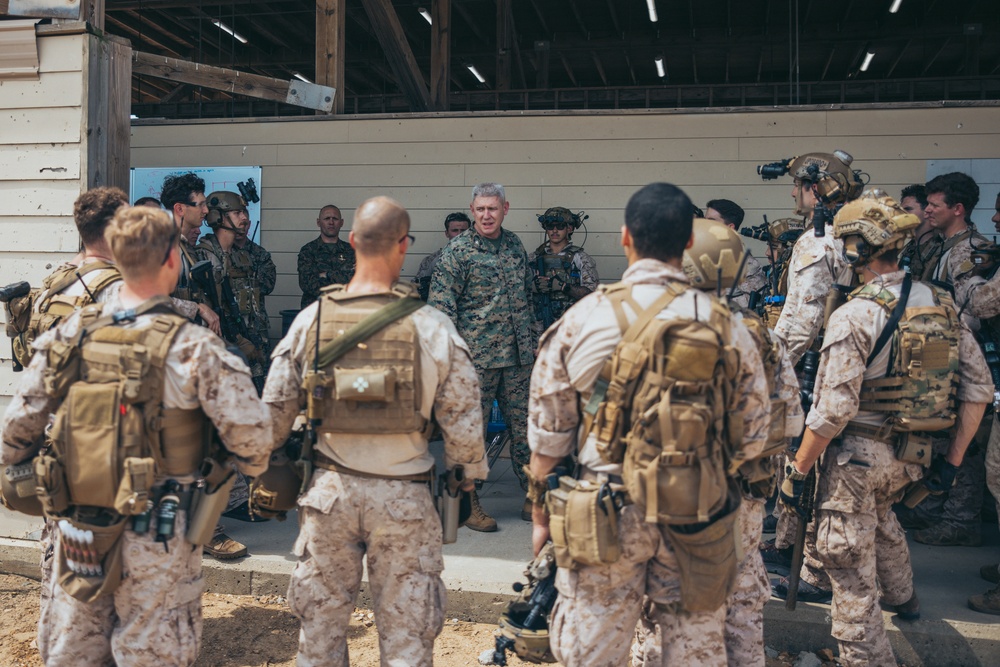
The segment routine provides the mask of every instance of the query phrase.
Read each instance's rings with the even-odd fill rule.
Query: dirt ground
[[[298,624],[281,596],[245,596],[206,594],[203,599],[204,628],[201,654],[196,664],[200,667],[291,667],[295,664]],[[0,575],[0,612],[4,621],[0,632],[0,667],[40,667],[42,663],[35,643],[38,612],[39,583],[16,575]],[[435,645],[434,662],[437,667],[475,667],[479,654],[493,646],[494,625],[448,619]],[[353,615],[348,636],[351,664],[360,667],[378,666],[378,639],[371,612],[359,608]],[[792,663],[790,656],[782,655],[775,659],[768,658],[766,667],[789,667]],[[508,665],[519,666],[528,664],[511,655]]]

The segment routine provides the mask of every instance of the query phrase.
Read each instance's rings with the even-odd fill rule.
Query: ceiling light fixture
[[[431,13],[427,9],[423,7],[418,7],[418,13],[426,20],[428,24],[433,25]]]
[[[244,37],[233,29],[228,26],[220,21],[216,20],[212,20],[212,23],[221,30],[226,33],[232,36],[239,41],[244,44],[248,44],[248,39]]]
[[[649,17],[650,21],[654,23],[658,21],[657,11],[656,9],[655,0],[646,0],[648,9]]]
[[[486,83],[486,79],[480,73],[473,64],[467,64],[466,66],[469,71],[473,74],[480,83]]]
[[[663,56],[659,56],[654,59],[654,61],[657,71],[657,73],[660,78],[664,78],[666,74],[664,64]]]
[[[874,52],[868,51],[862,64],[859,70],[863,72],[867,71],[874,56]]]
[[[894,0],[894,1],[889,10],[890,13],[894,13],[898,12],[899,9],[902,2],[902,0]]]
[[[313,83],[312,81],[300,73],[298,72],[294,72],[293,75],[296,78],[304,82],[309,83]]]

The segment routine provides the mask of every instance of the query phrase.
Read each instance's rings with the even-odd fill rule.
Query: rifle
[[[323,404],[325,396],[327,378],[325,372],[321,371],[319,363],[320,351],[320,332],[322,295],[317,302],[315,345],[313,367],[304,378],[303,387],[307,392],[306,428],[299,458],[294,464],[302,479],[302,484],[300,488],[300,495],[306,492],[310,483],[313,472],[312,453],[317,440],[317,429],[322,424],[323,412]]]
[[[8,312],[8,322],[9,324],[13,315],[10,311],[9,302],[17,298],[27,296],[31,290],[30,284],[26,281],[20,281],[0,288],[0,303],[5,304],[5,307]],[[12,365],[13,372],[19,372],[23,371],[23,365],[18,361],[17,356],[14,350],[14,338],[16,334],[10,333],[11,339]]]
[[[548,329],[553,323],[555,319],[551,303],[551,296],[549,291],[543,292],[538,290],[537,294],[538,302],[538,318],[542,321],[544,329]],[[539,276],[545,277],[546,275],[544,252],[536,257],[536,268]]]

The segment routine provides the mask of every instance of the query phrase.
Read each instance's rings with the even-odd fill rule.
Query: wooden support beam
[[[159,100],[159,103],[164,104],[168,104],[176,102],[186,94],[191,88],[186,84],[180,84],[173,89]]]
[[[609,82],[604,70],[603,64],[599,56],[595,51],[591,51],[591,57],[599,76],[602,81],[604,86],[608,86]]]
[[[103,31],[105,27],[105,0],[82,0],[81,5],[81,19],[99,30]]]
[[[833,58],[836,52],[836,45],[831,47],[831,48],[820,78],[820,81],[826,80],[825,79],[828,71],[832,63]]]
[[[431,104],[428,89],[411,50],[394,8],[390,0],[361,0],[395,75],[397,84],[409,102],[412,112],[429,111]]]
[[[615,30],[616,34],[620,36],[623,35],[615,7],[615,0],[606,0],[607,7]]]
[[[544,34],[548,37],[550,37],[551,33],[546,22],[543,14],[538,4],[537,0],[530,0],[532,6],[535,12]],[[613,1],[612,0],[608,0],[609,4]]]
[[[497,36],[496,41],[497,45],[496,56],[496,80],[495,89],[500,90],[509,90],[511,86],[511,0],[497,0],[496,29]]]
[[[479,27],[479,23],[459,1],[453,0],[453,8],[458,12],[480,44],[489,44],[490,42],[487,35],[482,32]]]
[[[431,0],[431,15],[432,19],[431,32],[430,100],[432,109],[446,112],[449,108],[449,86],[451,66],[451,0]]]
[[[287,104],[329,112],[332,110],[335,91],[329,87],[306,83],[296,79],[284,80],[201,64],[137,51],[132,54],[132,71],[137,73],[260,99],[282,102]]]
[[[534,43],[534,49],[536,56],[536,72],[535,89],[545,89],[549,88],[550,43],[546,40],[539,40]]]
[[[345,82],[346,42],[345,35],[346,13],[346,0],[316,0],[315,28],[316,34],[315,73],[315,83],[342,91]],[[333,113],[344,113],[344,94],[335,96]]]
[[[564,55],[560,52],[559,56],[566,72],[571,81],[574,86],[578,86],[577,80],[569,63]]]
[[[885,78],[891,78],[893,73],[895,69],[898,65],[902,57],[906,51],[911,45],[913,40],[907,40],[905,44],[901,47],[895,58],[885,74]]]
[[[623,53],[627,67],[629,72],[630,78],[632,85],[638,85],[637,79],[632,61],[630,56],[627,51]]]
[[[578,6],[575,0],[569,0],[571,9],[578,24],[582,35],[584,39],[589,39],[590,35],[590,31],[589,31]]]
[[[921,72],[921,76],[924,76],[929,70],[937,59],[942,54],[949,44],[951,38],[945,38],[942,42],[940,47],[926,63]]]

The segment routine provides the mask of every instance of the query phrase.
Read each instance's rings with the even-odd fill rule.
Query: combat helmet
[[[209,194],[206,199],[206,203],[208,207],[208,213],[206,219],[207,224],[212,227],[218,226],[221,222],[224,213],[243,210],[247,210],[247,203],[245,199],[237,193],[226,191],[217,191]]]
[[[844,205],[835,215],[833,227],[833,235],[844,242],[844,257],[851,265],[863,265],[890,250],[902,248],[913,235],[920,222],[918,217],[903,210],[895,200],[879,188],[866,191],[860,198]]]
[[[544,227],[546,223],[555,222],[562,222],[568,225],[574,230],[578,229],[581,225],[583,220],[586,219],[582,212],[574,214],[568,209],[564,207],[551,207],[542,214],[536,216],[540,224]]]
[[[537,629],[529,629],[524,626],[524,622],[530,612],[530,606],[524,602],[515,602],[510,604],[507,610],[501,615],[499,625],[499,634],[511,642],[510,648],[518,657],[527,662],[536,664],[543,663],[552,663],[556,661],[551,651],[549,633],[547,626]]]
[[[264,518],[276,518],[284,520],[288,511],[294,509],[302,486],[302,478],[288,452],[292,443],[286,443],[285,447],[272,452],[267,470],[250,483],[250,510],[253,515]],[[296,437],[294,432],[290,441]]]
[[[858,197],[864,186],[860,170],[852,170],[853,157],[845,151],[837,150],[832,154],[817,152],[804,154],[794,158],[788,168],[790,174],[797,180],[816,185],[816,194],[823,203],[829,205],[842,204]]]
[[[684,272],[695,288],[702,290],[728,289],[734,284],[745,250],[737,232],[721,222],[704,218],[694,218],[692,231],[693,241],[692,246],[684,251],[682,265]]]
[[[768,241],[771,243],[779,243],[785,246],[793,245],[798,238],[805,230],[805,222],[799,218],[781,218],[769,222],[767,231],[768,235]]]

